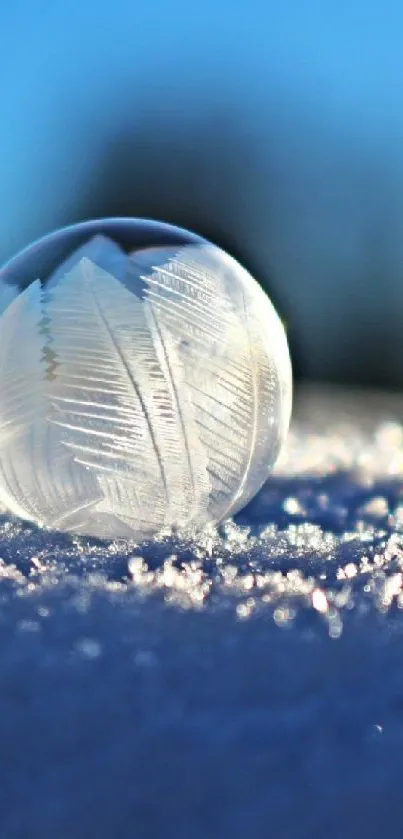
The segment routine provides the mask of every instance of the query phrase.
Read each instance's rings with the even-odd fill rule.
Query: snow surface
[[[256,499],[236,519],[198,537],[176,540],[167,536],[147,545],[104,544],[42,531],[3,514],[0,523],[0,833],[1,839],[144,839],[226,839],[399,837],[403,835],[403,466],[403,397],[307,388],[299,394],[288,444],[275,472]]]

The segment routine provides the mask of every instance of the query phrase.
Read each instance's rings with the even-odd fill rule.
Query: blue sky
[[[1,104],[0,177],[3,230],[0,239],[0,257],[30,236],[76,213],[77,194],[96,165],[96,155],[125,114],[135,121],[145,111],[167,108],[168,120],[200,108],[209,108],[223,100],[234,105],[239,115],[248,121],[263,150],[272,130],[271,116],[280,100],[289,120],[299,122],[302,133],[312,122],[341,134],[353,137],[368,135],[368,144],[383,143],[396,152],[396,165],[402,167],[403,114],[402,99],[403,57],[403,5],[399,2],[328,0],[313,2],[298,0],[283,3],[264,0],[192,3],[185,0],[152,0],[142,4],[131,0],[67,2],[60,0],[21,0],[5,5],[0,13],[0,100]]]
[[[337,328],[347,321],[339,300],[357,272],[363,239],[386,207],[393,277],[400,261],[401,221],[403,207],[403,5],[399,2],[330,0],[279,2],[260,0],[192,3],[188,0],[108,1],[16,0],[0,10],[0,205],[1,209],[0,262],[34,238],[58,226],[91,215],[118,212],[121,194],[123,211],[164,216],[168,220],[196,226],[239,255],[270,287],[293,327],[291,308],[297,306],[302,321],[314,314],[318,324],[317,297],[325,285],[328,293],[319,317],[324,327],[331,315]],[[299,320],[294,329],[312,361],[324,338],[319,325],[311,339],[299,330]],[[130,178],[120,172],[113,194],[118,158],[124,154]],[[378,305],[378,290],[367,288],[369,307]],[[351,310],[359,308],[360,283]],[[99,183],[104,180],[112,186],[104,188],[99,198]],[[150,201],[144,171],[149,176]],[[192,158],[192,142],[199,150]]]

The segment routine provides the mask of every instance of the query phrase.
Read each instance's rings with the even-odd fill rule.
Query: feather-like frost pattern
[[[80,516],[75,514],[76,507],[86,509],[93,500],[95,486],[89,475],[75,464],[68,451],[61,444],[49,421],[48,382],[44,357],[44,333],[46,329],[42,301],[42,293],[39,281],[35,281],[13,301],[0,319],[0,377],[1,387],[0,410],[0,498],[7,508],[21,517],[45,523],[50,521],[56,526],[63,522],[76,528],[80,523]]]
[[[262,291],[256,306],[254,296],[259,289],[253,288],[253,296],[245,283],[242,268],[211,245],[186,246],[170,257],[165,249],[152,249],[132,258],[138,266],[147,289],[146,294],[165,326],[178,340],[185,366],[186,379],[195,409],[200,438],[207,457],[209,474],[212,486],[210,507],[216,520],[237,511],[256,491],[256,480],[262,484],[268,472],[268,461],[272,464],[271,446],[277,440],[270,421],[277,418],[280,383],[274,353],[271,358],[267,342],[265,316],[271,323],[277,316]],[[253,479],[248,490],[251,474]]]
[[[16,514],[56,528],[106,538],[147,538],[166,527],[183,529],[222,519],[242,507],[261,486],[284,438],[289,419],[291,370],[284,330],[269,300],[240,266],[212,245],[146,248],[128,256],[114,242],[98,235],[70,255],[48,279],[43,289],[38,280],[6,307],[0,319],[0,501]]]
[[[173,386],[171,368],[180,385],[181,363],[175,351],[174,342],[139,299],[110,274],[84,257],[49,293],[47,310],[50,320],[51,348],[54,354],[55,368],[51,397],[55,410],[54,422],[60,429],[64,443],[73,453],[75,460],[88,468],[96,477],[105,499],[96,508],[101,512],[109,511],[145,534],[167,525],[184,526],[200,508],[203,492],[207,508],[208,486],[202,459],[199,467],[193,467],[194,453],[189,461],[186,452],[187,435],[192,431],[191,405],[187,404],[183,394],[177,396]]]
[[[86,241],[65,259],[50,276],[46,283],[46,288],[49,290],[57,286],[59,282],[69,275],[75,266],[84,258],[89,260],[99,267],[112,274],[115,278],[123,281],[125,276],[127,259],[125,254],[119,246],[109,238],[102,235],[96,235],[90,241]]]

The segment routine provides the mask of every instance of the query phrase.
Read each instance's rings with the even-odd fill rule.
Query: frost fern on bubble
[[[43,288],[37,279],[7,307],[0,320],[0,500],[17,515],[51,527],[106,538],[146,538],[166,527],[195,529],[210,521],[217,521],[243,506],[262,484],[277,455],[289,420],[290,374],[287,347],[282,327],[267,297],[240,266],[216,248],[207,245],[149,249],[127,256],[116,244],[103,237],[95,237],[60,266]]]

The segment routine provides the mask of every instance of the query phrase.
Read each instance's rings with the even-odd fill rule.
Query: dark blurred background
[[[321,3],[305,0],[203,0],[141,0],[14,0],[0,5],[0,263],[35,238],[61,225],[97,216],[134,215],[158,218],[194,229],[234,254],[268,290],[287,325],[296,374],[300,377],[387,387],[403,387],[403,5],[397,0],[325,0]]]

